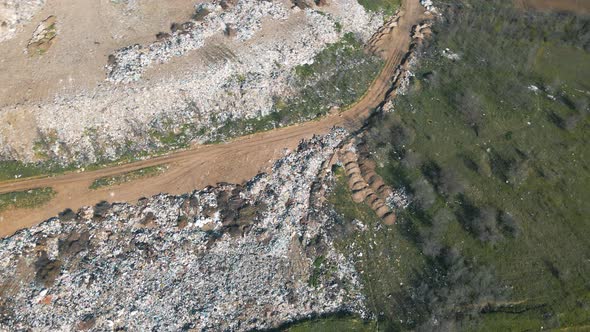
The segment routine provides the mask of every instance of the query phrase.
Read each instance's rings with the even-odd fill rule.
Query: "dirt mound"
[[[364,202],[372,208],[378,216],[382,219],[384,224],[389,225],[394,225],[396,218],[394,211],[386,205],[386,200],[393,191],[390,187],[386,185],[382,179],[375,171],[375,163],[366,157],[366,152],[364,158],[359,158],[357,151],[357,146],[353,139],[349,144],[345,145],[338,153],[338,157],[345,169],[345,173],[348,178],[349,187],[352,191],[352,199],[357,203]]]
[[[39,24],[27,46],[27,51],[30,56],[38,54],[41,55],[45,53],[54,44],[57,34],[57,18],[54,16],[50,16]]]

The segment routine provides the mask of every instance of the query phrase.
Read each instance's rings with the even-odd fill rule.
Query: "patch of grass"
[[[282,331],[295,332],[307,332],[305,331],[314,332],[316,331],[321,332],[339,332],[343,331],[360,332],[368,332],[377,330],[376,323],[371,321],[369,322],[353,317],[330,317],[324,318],[316,319],[295,324],[282,330]]]
[[[562,46],[556,43],[546,43],[537,49],[533,67],[535,72],[540,76],[542,80],[548,84],[555,85],[551,87],[558,90],[564,90],[570,96],[578,97],[585,92],[590,91],[590,80],[587,78],[590,77],[590,53],[573,46]],[[576,64],[569,66],[564,66],[563,63]]]
[[[54,38],[57,34],[57,29],[55,24],[56,23],[52,24],[47,28],[47,33],[45,38],[48,40]]]
[[[377,12],[382,11],[386,15],[391,15],[399,8],[401,4],[401,0],[359,0],[359,4],[360,4],[368,11]]]
[[[55,196],[56,192],[50,187],[40,188],[25,191],[5,193],[6,194],[0,194],[0,212],[11,208],[20,209],[24,208],[27,209],[35,208],[43,205],[47,203]]]
[[[325,261],[325,257],[323,256],[318,256],[314,261],[312,265],[313,268],[312,273],[309,280],[309,285],[313,287],[317,287],[318,285],[319,278],[322,272],[322,265]]]
[[[407,310],[383,316],[399,329],[452,327],[458,330],[519,330],[584,326],[590,322],[590,239],[583,234],[590,234],[589,212],[590,182],[586,161],[590,158],[588,107],[588,85],[590,26],[588,19],[568,15],[526,14],[515,11],[506,2],[472,0],[467,3],[452,1],[441,6],[448,20],[435,26],[435,36],[425,52],[407,95],[396,98],[394,112],[375,119],[367,139],[381,168],[377,170],[389,184],[405,187],[414,194],[414,204],[397,219],[414,232],[400,232],[422,256],[401,258],[418,265],[413,274],[430,282],[413,284],[428,290],[425,294],[401,292],[392,296],[383,290],[366,294],[376,302],[381,301],[387,307],[404,300]],[[446,48],[460,55],[460,60],[453,61],[441,55]],[[469,278],[459,277],[448,287],[450,277],[463,270]],[[377,266],[365,273],[380,273],[388,267]],[[532,84],[540,88],[536,92],[529,89]],[[372,280],[373,285],[383,284],[378,280]],[[397,324],[402,317],[406,323]]]
[[[53,40],[57,35],[57,28],[55,23],[50,23],[52,24],[47,27],[43,30],[44,35],[42,39],[34,43],[30,43],[27,47],[29,54],[32,56],[36,54],[41,55],[45,54],[51,46],[53,42]],[[43,22],[44,24],[49,23],[50,20],[54,22],[56,17],[50,17]]]
[[[49,160],[31,163],[25,163],[13,160],[0,161],[0,181],[7,181],[25,178],[54,176],[81,169],[82,167],[74,163],[65,165],[62,165],[55,161]],[[144,157],[160,155],[167,151],[162,150],[151,153],[144,151],[136,151],[128,150],[121,155],[117,160],[105,160],[83,166],[83,169],[88,171],[100,169],[111,166],[134,162],[143,159]]]
[[[13,180],[19,178],[24,178],[44,175],[47,174],[47,170],[43,167],[35,164],[28,164],[17,161],[0,161],[0,181],[4,181]]]
[[[25,178],[54,176],[73,171],[82,170],[88,171],[101,169],[112,166],[130,163],[165,154],[173,150],[188,148],[192,139],[203,134],[204,130],[197,130],[191,125],[183,125],[179,131],[167,130],[152,130],[149,135],[160,144],[148,151],[135,149],[131,141],[120,148],[119,156],[116,160],[111,160],[106,157],[99,157],[99,161],[92,163],[79,163],[61,164],[56,160],[57,156],[47,154],[47,146],[56,142],[51,135],[44,137],[39,141],[35,143],[34,148],[37,157],[45,160],[29,163],[12,160],[8,160],[0,161],[0,181],[7,181]],[[93,135],[96,129],[87,129],[87,135]]]
[[[329,199],[329,200],[334,206],[337,212],[343,217],[346,222],[353,222],[354,220],[365,221],[369,222],[375,226],[380,224],[380,220],[373,210],[367,205],[363,203],[357,203],[352,200],[352,193],[348,185],[346,176],[343,167],[337,167],[334,171],[334,175],[337,180]]]
[[[340,31],[341,33],[343,28],[341,23],[337,21],[336,22],[335,20],[334,25],[336,32],[340,33]]]
[[[204,134],[206,129],[197,130],[194,124],[185,124],[180,127],[181,128],[171,129],[173,122],[168,120],[159,125],[160,129],[152,129],[149,136],[159,143],[160,147],[155,150],[158,151],[164,152],[166,151],[180,149],[189,147],[193,139]]]
[[[156,176],[161,174],[167,170],[167,166],[159,165],[161,166],[154,166],[148,167],[133,171],[121,174],[112,176],[104,177],[97,179],[91,184],[89,188],[94,190],[106,187],[109,187],[133,181],[150,177]]]

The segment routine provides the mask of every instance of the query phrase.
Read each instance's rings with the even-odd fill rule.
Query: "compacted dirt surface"
[[[4,42],[0,48],[0,71],[5,78],[11,78],[0,81],[0,106],[28,102],[36,102],[55,94],[82,88],[95,86],[104,80],[104,66],[111,51],[134,43],[143,43],[154,40],[157,31],[169,31],[170,22],[186,21],[194,11],[195,0],[169,0],[165,1],[155,0],[135,1],[136,5],[131,6],[122,1],[100,0],[47,0],[41,10],[32,18],[31,22],[40,22],[51,16],[56,18],[57,35],[50,52],[46,52],[42,57],[31,53],[23,57],[23,53],[38,24],[29,24],[14,38]]]
[[[224,144],[201,146],[142,161],[89,172],[72,173],[46,178],[28,179],[0,184],[0,193],[5,193],[43,187],[52,187],[57,193],[53,200],[44,206],[33,209],[14,209],[0,213],[0,237],[9,236],[18,230],[32,226],[56,215],[67,208],[75,209],[89,205],[93,205],[102,200],[133,202],[140,198],[163,193],[178,194],[190,192],[196,189],[221,182],[240,183],[263,171],[268,171],[273,162],[284,155],[286,150],[293,150],[300,141],[318,134],[326,134],[332,127],[339,126],[352,130],[358,129],[367,118],[372,110],[385,99],[392,84],[391,80],[409,50],[413,27],[425,18],[424,9],[417,0],[404,0],[398,26],[389,33],[382,36],[377,43],[380,53],[386,60],[386,64],[363,98],[347,110],[338,114],[332,114],[320,120],[239,138]],[[97,178],[119,174],[147,167],[164,164],[169,166],[168,170],[161,175],[98,190],[89,189],[90,184]]]

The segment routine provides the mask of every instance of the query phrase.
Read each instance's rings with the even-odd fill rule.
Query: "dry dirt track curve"
[[[403,12],[395,29],[390,33],[384,36],[377,46],[383,50],[382,54],[386,59],[386,63],[381,73],[372,84],[364,97],[343,113],[330,115],[320,120],[239,138],[226,144],[202,146],[143,161],[112,167],[90,172],[71,173],[49,178],[31,179],[0,184],[0,193],[44,187],[52,187],[57,193],[54,199],[44,206],[34,209],[14,209],[0,213],[0,237],[8,236],[21,229],[32,226],[52,217],[67,208],[76,209],[83,206],[92,205],[103,200],[133,202],[140,198],[155,195],[159,193],[181,194],[221,182],[240,183],[269,168],[273,161],[281,157],[286,149],[294,149],[301,139],[309,138],[316,134],[327,133],[334,125],[356,130],[364,121],[372,110],[383,101],[391,85],[391,79],[410,47],[412,28],[424,19],[424,9],[417,0],[404,0],[402,6]],[[88,190],[89,185],[97,178],[126,172],[160,164],[169,164],[169,169],[159,176],[98,190]]]

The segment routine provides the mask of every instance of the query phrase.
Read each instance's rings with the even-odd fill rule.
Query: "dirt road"
[[[399,21],[398,27],[381,39],[377,46],[383,50],[382,54],[386,59],[386,63],[381,73],[372,84],[365,96],[345,112],[330,115],[320,120],[239,138],[226,144],[202,146],[147,160],[90,172],[72,173],[50,178],[32,179],[0,184],[0,193],[43,187],[53,187],[57,193],[54,199],[44,206],[34,209],[14,209],[0,213],[0,236],[4,237],[12,234],[18,230],[32,226],[56,215],[67,208],[76,209],[83,206],[92,205],[102,200],[123,202],[133,202],[140,198],[162,193],[180,194],[220,182],[242,183],[262,171],[267,171],[274,161],[284,154],[285,149],[294,149],[302,139],[325,133],[336,125],[355,130],[364,122],[372,110],[383,101],[391,84],[391,78],[410,47],[412,27],[420,22],[424,17],[424,10],[417,0],[403,0],[404,12]],[[98,190],[87,189],[96,178],[113,175],[160,164],[169,164],[169,169],[159,176]]]

